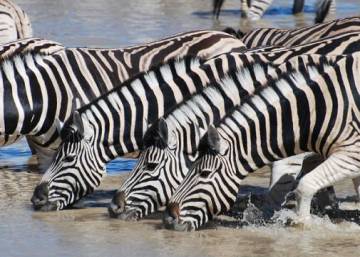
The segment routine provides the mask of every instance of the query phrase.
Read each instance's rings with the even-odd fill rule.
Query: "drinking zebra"
[[[225,52],[241,50],[244,46],[239,40],[224,32],[208,31],[195,31],[177,35],[161,40],[142,45],[120,49],[66,48],[57,43],[46,40],[32,39],[13,42],[2,46],[4,52],[3,61],[0,66],[1,71],[0,82],[0,95],[4,100],[0,105],[0,145],[11,144],[22,136],[26,136],[31,147],[37,152],[42,164],[46,165],[61,141],[55,127],[55,119],[66,120],[72,112],[73,98],[76,97],[80,99],[80,105],[86,104],[105,93],[134,75],[162,62],[187,55],[197,56],[204,60]]]
[[[198,142],[197,130],[190,123],[197,124],[201,118],[201,110],[197,109],[195,104],[191,101],[184,103],[187,113],[190,117],[182,118],[182,110],[176,110],[168,116],[173,128],[170,134],[174,134],[178,144],[173,142],[170,146],[159,136],[160,130],[156,124],[151,128],[145,137],[145,146],[137,164],[132,171],[130,176],[119,189],[112,201],[109,208],[109,212],[111,216],[119,217],[124,219],[133,218],[140,218],[164,207],[173,192],[185,176],[187,172],[196,158]],[[317,47],[323,44],[323,41],[290,48],[281,48],[273,51],[271,55],[253,55],[263,62],[278,65],[283,63],[286,59],[300,54],[313,53],[313,49],[318,49],[318,51],[325,54]],[[299,157],[292,158],[280,162],[273,166],[271,186],[275,185],[284,173],[290,173],[295,176],[299,173],[301,169],[303,156]],[[205,111],[209,116],[207,122],[200,122],[203,128],[210,124],[216,117],[219,118],[219,113],[227,113],[220,108],[228,109],[233,105],[227,106],[223,104],[218,104],[217,101],[225,101],[220,93],[216,102],[215,97],[205,98],[212,101],[215,107]],[[326,53],[330,55],[343,53],[332,48],[332,44],[328,44],[322,49],[326,49]],[[249,50],[243,55],[236,55],[243,63],[247,53],[251,60],[251,53],[256,51]],[[246,81],[251,84],[260,85],[255,76],[253,76]],[[247,95],[243,92],[253,93],[247,89],[241,89],[241,97],[235,100],[239,101]],[[203,94],[207,95],[205,90],[200,96],[194,97],[198,102]],[[241,88],[243,85],[235,79],[236,85]],[[213,105],[202,100],[205,106]],[[334,46],[342,45],[339,41]],[[188,108],[188,105],[192,105],[194,109]],[[177,119],[172,116],[180,115]],[[210,118],[213,113],[215,118]],[[337,37],[333,37],[334,43]],[[344,39],[344,35],[339,37]],[[218,85],[221,89],[222,84]],[[237,101],[236,105],[241,104]],[[232,91],[236,92],[240,89]],[[194,111],[196,113],[191,116]]]
[[[231,110],[251,95],[257,88],[262,86],[267,77],[276,77],[283,72],[290,72],[289,68],[277,71],[273,65],[259,61],[248,63],[252,56],[235,56],[242,60],[246,79],[240,79],[236,76],[243,68],[232,70],[226,73],[226,78],[220,83],[210,81],[208,87],[182,104],[178,108],[150,127],[144,137],[144,148],[137,163],[130,176],[123,184],[115,195],[109,207],[109,214],[113,217],[118,217],[122,219],[138,219],[165,207],[173,193],[182,181],[198,155],[197,148],[203,131],[206,131],[211,124],[216,124]],[[316,63],[316,59],[310,61]]]
[[[241,13],[242,17],[248,18],[252,20],[257,20],[261,18],[269,7],[272,4],[273,0],[241,0]],[[316,5],[315,3],[316,9],[316,15],[315,22],[320,23],[329,17],[334,15],[336,10],[336,5],[335,0],[317,0]],[[218,19],[224,0],[213,0],[213,15]],[[302,12],[304,8],[304,0],[294,0],[294,3],[292,11],[294,15],[295,14]]]
[[[305,64],[298,70],[267,81],[266,87],[259,90],[244,103],[230,114],[216,127],[210,127],[200,145],[201,155],[174,194],[167,209],[164,220],[167,226],[180,230],[190,230],[197,229],[215,216],[229,209],[235,200],[240,185],[247,175],[271,162],[304,152],[314,152],[323,156],[326,160],[301,179],[296,189],[297,201],[297,211],[301,221],[306,221],[310,214],[310,205],[312,197],[317,191],[343,179],[360,176],[360,162],[358,156],[360,148],[360,81],[358,77],[360,60],[359,55],[349,55],[334,61],[324,57],[320,64]]]
[[[246,33],[244,33],[239,30],[237,32],[231,28],[223,30],[236,36],[245,44],[248,49],[253,48],[269,46],[280,46],[289,47],[301,44],[305,44],[317,40],[340,35],[345,33],[359,31],[360,29],[360,17],[350,17],[339,19],[324,23],[293,29],[263,28],[254,29]]]
[[[19,6],[8,0],[0,0],[0,44],[2,44],[19,39],[27,38],[32,37],[32,29],[29,17],[27,15]]]
[[[78,135],[77,130],[73,131],[69,127],[81,128],[81,124],[68,121],[63,134],[67,136],[58,151],[56,157],[42,179],[34,193],[33,200],[35,207],[44,210],[61,209],[79,199],[86,194],[93,191],[100,183],[100,174],[104,174],[106,162],[114,158],[139,149],[143,141],[143,136],[149,126],[171,110],[162,107],[165,103],[175,108],[172,104],[179,103],[186,98],[173,100],[173,94],[171,89],[169,95],[160,88],[166,87],[180,89],[176,92],[184,94],[182,88],[188,94],[188,87],[194,88],[196,84],[199,88],[190,92],[194,94],[202,90],[205,81],[209,80],[209,75],[219,79],[231,69],[242,65],[241,58],[236,61],[232,55],[219,56],[191,70],[181,69],[179,78],[179,71],[173,68],[159,77],[152,76],[150,81],[155,87],[158,93],[151,93],[148,100],[144,91],[126,91],[126,96],[116,102],[108,100],[101,101],[101,97],[79,110],[83,119],[91,120],[92,129],[94,136],[90,142]],[[360,44],[354,44],[360,40],[359,33],[348,33],[342,37],[338,36],[333,42],[329,39],[319,41],[317,47],[315,42],[311,45],[303,45],[304,49],[312,49],[311,53],[337,53],[350,54],[359,50]],[[254,54],[250,57],[252,61],[261,60],[280,64],[290,57],[302,54],[301,46],[293,49],[285,49],[274,52]],[[143,78],[135,81],[142,88],[148,88],[146,84],[142,87],[142,83],[148,79]],[[91,161],[85,162],[82,156],[92,156]],[[97,176],[96,183],[89,181],[92,176]],[[120,123],[126,118],[130,124]],[[107,99],[112,96],[108,94],[102,97]],[[157,70],[165,70],[160,65]],[[181,80],[181,76],[186,76],[185,80]],[[163,74],[158,71],[153,71],[157,74]],[[112,116],[107,115],[111,110]],[[159,98],[158,102],[153,98]],[[147,109],[149,105],[153,109]],[[198,77],[203,78],[200,82]],[[146,113],[142,112],[145,107]],[[154,116],[145,117],[150,114]],[[78,140],[69,140],[74,138]],[[38,199],[45,199],[44,201]]]

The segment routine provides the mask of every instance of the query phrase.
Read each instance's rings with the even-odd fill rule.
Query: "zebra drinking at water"
[[[234,57],[243,59],[246,79],[240,79],[236,75],[240,69],[232,70],[225,75],[232,79],[225,79],[219,84],[210,81],[209,85],[204,91],[185,102],[165,118],[151,127],[144,137],[145,148],[142,152],[138,162],[130,176],[123,184],[114,197],[109,207],[109,212],[111,216],[123,219],[139,219],[166,206],[173,193],[184,178],[197,157],[198,153],[197,149],[201,136],[201,131],[206,131],[210,124],[216,124],[225,116],[228,111],[241,104],[242,100],[252,95],[254,90],[262,85],[268,76],[275,77],[282,72],[289,72],[288,68],[283,71],[275,71],[275,66],[259,61],[247,64],[246,58],[252,59],[244,55]],[[313,63],[317,62],[314,58]],[[252,76],[257,73],[256,77]]]
[[[169,116],[173,129],[170,134],[175,134],[176,140],[169,146],[159,134],[161,130],[155,124],[154,128],[150,129],[147,138],[145,136],[146,146],[141,155],[138,163],[133,170],[130,177],[124,182],[114,197],[110,205],[109,210],[110,215],[126,219],[129,218],[140,218],[164,207],[173,192],[185,176],[187,172],[196,158],[198,142],[197,130],[194,126],[202,119],[197,116],[203,112],[195,107],[198,105],[191,102],[185,104],[189,117],[182,118],[182,111],[175,110],[173,115]],[[282,64],[288,58],[301,54],[312,53],[316,49],[323,54],[324,52],[317,48],[321,45],[328,55],[343,53],[336,48],[342,44],[337,38],[345,39],[344,36],[333,37],[333,49],[331,43],[324,46],[322,41],[291,48],[282,48],[275,50],[269,55],[252,55],[249,53],[257,51],[248,50],[244,55],[231,55],[240,60],[237,62],[244,62],[246,55],[250,59],[254,56],[266,63],[270,63],[274,65]],[[301,171],[302,157],[297,157],[277,163],[272,173],[272,184],[273,186],[284,173],[291,173],[295,175]],[[217,107],[204,111],[210,115],[208,122],[214,122],[219,112],[218,108],[226,108],[221,104],[216,104],[215,97],[207,98],[212,100]],[[247,83],[259,85],[256,76],[252,76],[248,78]],[[244,92],[253,93],[248,89],[242,89],[242,94],[239,101],[246,95]],[[202,127],[205,127],[212,123],[201,122]],[[238,82],[235,77],[236,85],[241,87],[245,86]],[[218,95],[218,101],[223,101],[224,96]],[[202,99],[204,92],[194,99]],[[194,111],[187,107],[190,104],[194,107]],[[349,42],[352,40],[346,40],[342,42]],[[191,112],[196,112],[192,117]],[[215,118],[210,118],[212,113]],[[187,123],[194,123],[191,126]],[[180,117],[176,118],[177,113]],[[215,110],[216,114],[211,112]],[[213,104],[206,103],[211,106]],[[176,122],[174,126],[174,119]],[[266,73],[267,76],[271,75]]]
[[[106,162],[116,157],[132,151],[138,150],[143,141],[143,136],[148,128],[144,125],[150,125],[166,113],[155,111],[155,117],[150,118],[146,117],[147,113],[137,112],[133,98],[139,99],[134,91],[128,91],[126,97],[122,98],[119,102],[97,100],[81,109],[80,112],[83,117],[90,115],[87,119],[92,120],[92,131],[96,138],[89,142],[78,134],[78,129],[71,131],[70,127],[79,128],[79,124],[68,121],[62,134],[66,135],[66,139],[58,151],[56,157],[51,166],[46,172],[39,185],[34,192],[33,201],[36,208],[46,210],[61,209],[71,204],[93,190],[101,182],[98,178],[95,183],[91,182],[90,178],[104,173]],[[232,58],[228,59],[224,55],[213,59],[192,70],[189,74],[182,68],[180,78],[178,71],[165,69],[169,71],[158,78],[153,76],[151,82],[157,87],[166,87],[167,83],[176,88],[185,88],[199,86],[198,92],[203,89],[204,81],[209,80],[209,75],[220,79],[230,69],[241,65],[241,57],[237,62]],[[360,50],[360,44],[354,44],[360,40],[359,33],[349,33],[343,37],[338,36],[334,41],[327,39],[323,41],[319,41],[317,47],[315,42],[311,45],[304,45],[304,49],[312,49],[311,53],[319,52],[323,54],[330,53],[338,53],[349,54]],[[253,61],[260,60],[279,64],[292,57],[301,54],[302,50],[300,46],[293,49],[285,49],[274,52],[254,54],[250,57]],[[158,89],[157,97],[162,105],[164,100],[170,99],[163,90]],[[99,109],[118,110],[119,113],[113,113],[115,121],[110,116],[102,117],[110,111],[100,111]],[[142,102],[140,106],[149,104],[148,99],[144,98],[145,93],[141,91]],[[96,156],[89,162],[82,161],[81,156],[90,156]],[[123,120],[128,119],[128,124],[119,123],[118,120]],[[157,108],[158,102],[154,102],[152,108]],[[185,76],[187,80],[181,80],[181,76]],[[126,98],[131,99],[131,103],[127,103]],[[113,136],[117,141],[114,147]],[[143,78],[140,84],[147,80]],[[162,70],[161,65],[157,70]],[[150,100],[155,101],[154,96]],[[103,104],[99,107],[99,101]],[[115,118],[122,114],[121,118]],[[203,78],[200,82],[198,77]],[[126,102],[123,107],[122,101]],[[93,115],[92,109],[96,110]],[[137,115],[141,116],[136,119]],[[70,154],[71,158],[67,158]]]
[[[306,221],[310,214],[310,205],[312,197],[317,191],[345,178],[352,178],[360,175],[360,162],[358,156],[360,149],[360,82],[359,78],[360,56],[356,55],[342,57],[335,62],[324,57],[320,64],[306,64],[298,70],[267,81],[267,87],[261,89],[241,106],[228,115],[218,126],[209,129],[200,146],[201,156],[171,198],[164,219],[167,226],[180,230],[191,230],[199,228],[215,216],[229,209],[235,200],[240,185],[248,174],[271,162],[304,152],[315,152],[322,155],[326,160],[301,179],[296,189],[297,201],[297,210],[301,221]]]
[[[63,121],[70,117],[74,97],[79,98],[81,106],[87,103],[112,89],[115,85],[119,85],[130,77],[153,66],[171,59],[187,55],[197,56],[204,60],[228,51],[236,51],[244,47],[241,41],[224,32],[208,31],[195,31],[181,34],[161,40],[142,45],[120,49],[66,48],[55,42],[37,39],[31,39],[13,42],[2,46],[4,56],[2,56],[0,83],[0,96],[4,98],[4,102],[0,103],[0,145],[5,145],[13,143],[22,136],[27,136],[29,143],[37,153],[41,161],[45,165],[59,145],[60,139],[55,126],[55,118]]]
[[[19,6],[8,0],[0,0],[0,44],[2,44],[19,39],[22,39],[32,37],[32,29],[30,21],[27,15]]]
[[[252,20],[257,20],[261,18],[269,7],[272,4],[273,0],[241,0],[241,12],[243,17],[248,18]],[[335,0],[317,0],[316,4],[316,14],[315,23],[321,23],[330,16],[332,16],[335,14],[336,6]],[[213,0],[213,15],[218,19],[224,0]],[[295,14],[302,12],[304,8],[304,0],[294,0],[293,10],[291,11]]]

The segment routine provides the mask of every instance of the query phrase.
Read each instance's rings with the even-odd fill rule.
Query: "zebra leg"
[[[292,9],[293,14],[297,14],[303,12],[304,6],[304,0],[294,0],[293,11]]]
[[[218,19],[221,9],[222,6],[224,2],[224,0],[213,0],[213,17],[214,15],[216,19]]]
[[[277,161],[272,164],[272,168],[270,184],[270,189],[274,187],[277,183],[280,178],[286,174],[289,175],[293,176],[295,178],[298,176],[301,171],[303,164],[304,158],[305,158],[310,155],[312,155],[312,153],[303,153],[305,154],[301,154]]]
[[[245,17],[243,18],[247,17],[249,10],[249,6],[250,8],[251,4],[250,0],[240,0],[241,4],[241,17]]]
[[[261,18],[269,7],[272,4],[273,0],[267,0],[263,1],[258,1],[252,2],[250,9],[249,8],[248,18],[252,20],[257,20]]]
[[[316,5],[316,12],[315,23],[321,23],[328,19],[335,14],[336,6],[335,0],[317,0]]]
[[[353,178],[359,176],[360,172],[360,165],[355,161],[349,163],[348,152],[344,151],[339,151],[334,153],[312,171],[301,178],[295,192],[297,199],[297,212],[300,218],[300,219],[304,220],[310,217],[311,201],[315,193],[322,189],[330,186],[337,182],[342,180],[346,178]],[[354,149],[358,151],[360,149]]]
[[[360,199],[360,177],[355,177],[357,178],[353,178],[353,183],[355,190],[357,194],[357,199],[356,199],[359,203]]]

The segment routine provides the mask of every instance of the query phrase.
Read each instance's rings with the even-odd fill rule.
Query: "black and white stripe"
[[[161,108],[159,113],[158,105],[163,106],[167,103],[169,107],[186,99],[175,99],[162,90],[158,90],[156,96],[147,97],[148,90],[141,92],[140,96],[147,96],[140,102],[133,101],[129,103],[125,101],[128,97],[132,101],[134,97],[134,91],[129,91],[124,98],[115,103],[112,101],[101,101],[101,107],[98,111],[98,100],[85,107],[89,109],[95,108],[97,110],[90,119],[94,120],[94,128],[97,138],[92,150],[96,152],[94,155],[100,166],[104,166],[107,161],[120,155],[137,150],[141,146],[144,134],[147,128],[146,125],[150,125],[165,114],[164,110],[170,112],[171,110]],[[186,80],[179,80],[179,74],[170,69],[168,73],[164,74],[166,79],[153,76],[151,80],[155,86],[164,86],[168,83],[172,86],[180,88],[194,87],[194,85],[200,87],[190,93],[195,93],[201,91],[205,83],[210,76],[220,78],[226,74],[229,69],[233,69],[242,65],[245,57],[248,62],[261,61],[263,60],[267,62],[271,61],[274,65],[283,63],[285,59],[293,57],[288,54],[289,48],[275,53],[252,53],[242,55],[234,53],[221,55],[205,63],[200,67],[188,74],[183,68],[181,76],[191,77]],[[58,157],[46,174],[42,181],[43,184],[51,188],[53,181],[63,180],[64,184],[69,183],[76,183],[92,190],[98,184],[88,184],[83,182],[87,175],[86,174],[92,170],[96,173],[104,170],[96,171],[96,168],[87,169],[83,167],[80,159],[73,163],[66,163],[66,154],[72,154],[65,149],[58,151]],[[51,208],[59,209],[69,204],[74,203],[67,198],[62,199],[53,197],[56,191],[51,191],[42,190],[46,196],[47,204],[51,202],[56,202],[56,206]],[[326,53],[326,49],[332,52],[335,51],[336,47],[331,47],[331,43],[337,45],[338,39],[333,42],[329,40],[320,43],[316,50],[322,53]],[[76,166],[78,167],[78,171],[74,173],[74,179],[70,180],[63,177],[64,171],[69,170]],[[121,115],[120,120],[128,119],[128,124],[125,125],[115,117]],[[67,188],[73,188],[72,194],[78,195],[79,190],[69,185]],[[342,47],[340,51],[351,52],[347,47]],[[115,114],[111,116],[102,117],[110,111]],[[147,112],[138,111],[137,108],[145,108]],[[115,137],[118,141],[113,145],[112,137]],[[81,109],[83,114],[81,114],[87,116],[85,109]],[[300,54],[302,49],[298,48],[295,51]],[[147,118],[148,112],[154,115]],[[84,195],[80,195],[73,199],[78,199]],[[65,190],[58,186],[58,191]],[[360,36],[355,33],[354,38]],[[115,113],[114,109],[121,110]],[[200,82],[198,76],[203,78]],[[165,98],[168,102],[163,102]],[[152,109],[147,109],[149,105]],[[84,193],[88,190],[82,190]]]
[[[358,55],[342,57],[335,62],[324,57],[320,64],[314,65],[305,65],[297,71],[289,73],[274,80],[270,79],[266,87],[247,100],[242,106],[236,109],[221,122],[217,128],[210,128],[207,134],[203,139],[201,147],[202,154],[170,200],[165,220],[168,226],[181,230],[189,230],[198,228],[214,216],[229,209],[235,200],[240,184],[248,174],[271,162],[304,152],[314,152],[323,156],[326,160],[311,172],[301,179],[296,191],[298,198],[298,214],[303,220],[310,216],[310,205],[312,197],[317,191],[345,178],[353,178],[360,175],[360,162],[358,156],[360,148],[360,82],[358,78],[360,60]]]
[[[228,51],[236,51],[244,47],[241,41],[223,32],[211,31],[195,31],[177,35],[161,40],[142,45],[120,49],[66,48],[55,42],[37,39],[28,39],[14,42],[1,46],[2,56],[0,90],[0,95],[4,100],[0,110],[2,118],[0,125],[0,145],[9,144],[21,136],[27,136],[31,145],[41,157],[52,156],[60,141],[55,126],[55,118],[63,121],[70,117],[74,97],[80,98],[80,105],[86,104],[117,86],[134,75],[147,70],[154,65],[187,55],[196,56],[204,60]]]
[[[360,31],[360,17],[350,17],[346,18],[343,18],[320,24],[288,30],[289,29],[265,28],[260,28],[249,31],[251,32],[244,33],[238,32],[238,36],[249,49],[252,48],[268,46],[275,46],[290,47],[302,44],[310,43],[314,41],[341,35],[347,33]]]
[[[272,4],[273,0],[241,0],[241,11],[242,17],[248,18],[252,20],[257,20],[261,18],[269,7]],[[315,22],[320,23],[327,19],[335,14],[336,8],[335,0],[317,0],[315,5],[316,9],[316,15]],[[222,0],[213,0],[213,15],[218,19],[223,3],[226,1]],[[302,12],[304,8],[304,0],[294,0],[293,8],[292,12],[295,14]]]
[[[240,104],[242,99],[253,93],[247,81],[238,80],[236,74],[243,68],[240,67],[225,74],[234,80],[224,80],[220,83],[213,80],[208,81],[209,86],[200,93],[187,100],[175,110],[155,124],[148,130],[144,137],[144,148],[137,163],[130,176],[123,184],[115,195],[109,208],[110,215],[124,219],[138,219],[157,211],[166,206],[174,191],[182,181],[198,154],[197,147],[201,137],[201,131],[205,132],[210,124],[218,123],[226,115],[227,111]],[[256,81],[251,81],[255,88],[260,86],[266,76],[277,76],[274,66],[260,62],[256,62],[252,64],[245,64],[248,78],[253,74],[258,74]]]
[[[19,6],[12,2],[8,0],[1,0],[0,3],[0,44],[8,43],[8,42],[17,40],[18,39],[22,39],[32,37],[32,29],[30,21],[27,15]]]
[[[199,141],[196,128],[203,115],[191,101],[184,103],[184,108],[188,114],[184,119],[181,114],[186,112],[175,110],[169,117],[168,123],[172,124],[172,130],[169,129],[168,134],[174,134],[176,140],[169,144],[163,140],[164,136],[159,136],[165,129],[158,128],[158,124],[149,130],[149,136],[145,138],[147,145],[143,151],[137,164],[131,173],[131,175],[120,188],[114,197],[109,209],[110,214],[124,219],[133,218],[140,218],[164,207],[171,195],[173,191],[179,184],[185,176],[197,154],[197,148]],[[272,185],[285,173],[295,175],[301,170],[303,155],[276,163],[273,169],[272,176]],[[280,64],[289,58],[301,54],[312,53],[313,49],[317,49],[318,44],[311,44],[300,51],[297,51],[303,47],[295,47],[291,49],[282,49],[283,55],[278,55],[273,53],[269,56],[265,55],[260,58],[265,63],[269,63],[270,58],[273,65]],[[210,107],[204,111],[209,117],[208,122],[216,122],[216,120],[210,119],[214,114],[218,118],[219,108],[225,108],[224,104],[217,104],[217,101],[223,101],[224,96],[217,96],[219,97],[204,98],[212,101],[218,107],[211,108],[206,102],[202,105]],[[244,89],[242,83],[235,80],[235,84],[241,88],[242,95],[238,100],[253,92]],[[342,52],[332,48],[328,45],[326,48],[330,54],[337,54]],[[251,83],[255,85],[261,85],[254,75]],[[202,121],[201,125],[205,130],[210,123]],[[289,67],[285,72],[289,72],[295,67]],[[201,93],[197,99],[201,98],[206,91]],[[245,55],[237,57],[241,58],[252,51],[248,51]],[[233,90],[232,94],[236,95],[237,90]],[[271,75],[264,71],[266,76]],[[192,111],[189,105],[194,106]],[[341,45],[340,41],[336,46]],[[234,105],[229,104],[229,108]],[[352,40],[344,39],[349,42]],[[186,146],[186,150],[182,149]]]

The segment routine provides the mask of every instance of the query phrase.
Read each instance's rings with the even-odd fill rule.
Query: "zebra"
[[[232,109],[253,93],[253,89],[260,87],[268,76],[275,78],[282,72],[288,72],[296,67],[286,68],[280,67],[278,72],[275,65],[260,61],[249,63],[245,54],[236,58],[242,58],[243,65],[246,69],[246,80],[238,79],[237,74],[243,68],[232,70],[225,75],[232,80],[223,80],[220,84],[210,82],[210,86],[181,105],[171,113],[149,128],[144,137],[144,148],[137,163],[130,176],[122,185],[113,198],[108,210],[111,217],[117,217],[123,219],[139,219],[166,206],[171,195],[181,182],[196,159],[198,154],[197,149],[201,136],[201,131],[206,131],[210,124],[216,124],[225,116],[227,111]],[[309,57],[309,62],[316,63],[318,59]],[[255,77],[251,74],[259,74]]]
[[[159,135],[161,130],[156,123],[145,138],[146,146],[141,155],[137,164],[132,171],[130,176],[121,186],[113,198],[108,209],[111,216],[126,219],[138,219],[153,212],[161,209],[167,202],[173,191],[168,189],[175,189],[187,173],[197,152],[198,139],[195,128],[188,130],[190,118],[177,121],[173,132],[178,140],[179,148],[174,144],[169,148]],[[285,172],[290,173],[295,176],[300,172],[303,158],[309,154],[305,155],[274,163],[270,186],[273,187]],[[301,46],[290,49],[283,50],[283,54],[275,55],[273,57],[259,58],[264,62],[277,65],[287,60],[282,57],[289,58],[301,54],[312,53],[313,49],[317,49],[321,43],[313,43],[302,48]],[[340,54],[340,51],[331,51],[331,47],[327,46],[327,54]],[[187,102],[184,107],[189,115],[192,113],[190,108],[187,108]],[[198,118],[194,114],[192,123],[197,123]],[[248,50],[243,56],[252,53],[252,50]],[[223,96],[219,96],[218,101],[223,100]],[[172,122],[174,120],[173,115],[169,115]],[[185,152],[182,147],[186,146],[188,148]],[[211,97],[212,101],[216,102],[215,97]],[[174,113],[178,114],[180,111],[175,110]],[[224,106],[215,104],[219,108]],[[195,114],[200,115],[200,110]],[[218,108],[212,108],[217,112]],[[187,130],[181,133],[181,129]],[[206,110],[210,115],[211,111]],[[202,126],[207,123],[202,122]],[[176,180],[171,178],[176,176]],[[242,58],[241,55],[236,58]],[[256,77],[252,78],[256,81]],[[187,154],[188,151],[191,155]]]
[[[152,121],[147,119],[146,123],[143,121],[144,117],[131,120],[131,125],[127,127],[130,131],[123,131],[125,124],[121,124],[116,120],[115,124],[109,117],[103,117],[104,112],[96,113],[95,117],[98,117],[93,128],[95,135],[101,132],[101,138],[97,139],[97,142],[89,142],[76,136],[77,130],[71,132],[68,128],[72,126],[76,128],[78,127],[69,120],[64,128],[68,137],[80,139],[76,141],[68,140],[62,143],[56,154],[56,157],[44,175],[34,192],[33,197],[33,201],[35,209],[46,210],[59,210],[75,202],[85,195],[93,191],[100,183],[100,179],[93,183],[88,181],[88,177],[93,175],[99,177],[99,175],[104,173],[106,162],[116,157],[139,149],[142,141],[142,137],[147,128],[143,124],[152,124],[156,119]],[[219,79],[230,69],[241,65],[241,59],[227,58],[225,54],[204,63],[201,67],[197,66],[198,70],[192,70],[190,76],[196,80],[193,84],[191,78],[187,79],[185,83],[181,80],[182,86],[203,85],[204,83],[199,81],[198,76],[203,77],[203,81],[208,80],[208,73],[213,76]],[[351,37],[349,34],[344,35],[344,38],[338,37],[333,41],[329,40],[319,41],[319,45],[314,48],[313,53],[319,52],[325,54],[326,52],[334,54],[337,52],[337,47],[341,44],[341,53],[346,54],[350,54],[357,51],[355,47],[360,45],[353,43],[359,40],[359,34],[354,32]],[[250,54],[250,59],[255,60],[265,60],[275,63],[277,62],[281,64],[285,59],[293,57],[287,53],[292,49],[287,49],[275,53],[268,53]],[[155,86],[169,84],[175,87],[180,87],[178,75],[175,70],[166,74],[166,79],[151,79]],[[133,104],[126,104],[126,108],[120,113],[125,113],[130,112],[124,117],[136,117],[133,115],[147,115],[141,112],[137,114]],[[86,113],[91,113],[90,108],[98,108],[95,100],[80,110],[81,115],[86,116]],[[108,135],[112,136],[117,135],[120,139],[121,144],[117,145],[115,149],[109,141]],[[112,110],[118,106],[112,106],[112,100],[102,104],[101,108],[106,108]],[[82,162],[82,156],[90,156],[97,156],[91,159],[91,163]],[[68,154],[72,156],[74,151],[81,153],[75,160],[73,158],[67,159]],[[298,47],[292,52],[294,56],[301,53],[301,49]],[[162,102],[164,98],[160,89],[157,96]],[[127,95],[131,100],[133,93],[131,90]],[[183,69],[183,76],[188,76],[186,70]],[[350,47],[350,48],[345,47],[347,41]],[[69,174],[73,174],[71,178],[67,177]],[[121,102],[125,101],[127,103],[126,99],[121,99]],[[149,102],[145,101],[141,104],[146,104]],[[60,186],[57,181],[62,181]],[[156,118],[164,116],[160,114]],[[305,44],[305,48],[310,47]],[[198,71],[202,75],[197,75]],[[155,104],[152,108],[157,108]],[[90,119],[95,119],[92,115]],[[237,55],[234,52],[232,56]],[[279,58],[276,60],[276,54]],[[130,143],[128,139],[132,139]]]
[[[1,0],[0,3],[0,44],[2,44],[17,40],[18,39],[23,39],[32,37],[32,28],[30,20],[28,16],[19,6],[8,0]]]
[[[171,37],[141,45],[120,49],[67,48],[58,43],[39,39],[27,39],[13,42],[0,46],[3,52],[1,65],[0,88],[1,96],[6,99],[0,106],[1,117],[0,122],[0,145],[7,145],[13,143],[23,136],[27,137],[29,144],[37,153],[42,167],[46,166],[51,159],[61,140],[56,130],[55,117],[63,121],[70,117],[74,97],[79,98],[79,106],[84,105],[112,89],[115,85],[119,85],[131,77],[159,63],[166,62],[171,59],[188,55],[194,55],[204,60],[228,51],[237,51],[244,48],[241,41],[226,33],[214,31],[194,31],[176,35]]]
[[[257,20],[261,18],[269,7],[272,4],[273,0],[240,0],[241,4],[241,16],[245,18],[249,18],[251,20]],[[320,23],[327,19],[335,14],[336,9],[336,5],[335,0],[317,0],[316,5],[315,3],[316,8],[316,12],[315,23]],[[213,14],[217,20],[218,19],[224,0],[213,0]],[[294,0],[294,4],[292,10],[293,14],[297,14],[303,11],[304,7],[304,0]]]
[[[209,125],[220,121],[225,115],[227,111],[240,104],[242,99],[252,92],[247,90],[248,86],[241,81],[237,81],[234,77],[235,83],[218,83],[211,80],[207,81],[209,85],[200,93],[195,95],[191,98],[180,105],[172,112],[162,118],[148,129],[143,140],[143,150],[135,167],[130,176],[123,184],[114,197],[109,208],[109,214],[113,217],[118,217],[124,219],[139,219],[166,206],[167,203],[173,192],[185,176],[189,166],[193,163],[197,155],[196,146],[201,137],[201,131],[206,131]],[[245,57],[242,66],[247,67],[250,73],[256,73],[257,66],[266,65],[260,61],[249,64]],[[275,69],[271,64],[265,67],[266,75],[271,74],[276,77]],[[233,77],[240,69],[236,69],[226,73],[226,77]]]
[[[200,144],[201,155],[171,198],[164,216],[165,226],[179,230],[195,230],[220,213],[229,209],[235,200],[240,184],[248,174],[271,162],[304,152],[315,152],[322,155],[326,160],[301,179],[295,191],[297,196],[297,211],[300,222],[306,222],[310,214],[310,205],[312,197],[317,191],[343,179],[357,177],[360,173],[360,162],[358,156],[360,148],[360,80],[358,79],[360,59],[359,55],[342,56],[335,62],[324,56],[320,64],[301,65],[298,70],[268,81],[265,87],[259,90],[239,107],[234,109],[217,127],[210,127]]]
[[[320,24],[293,29],[261,28],[254,29],[246,33],[244,33],[239,30],[237,32],[231,28],[226,28],[224,31],[238,37],[249,49],[268,46],[278,46],[289,47],[309,43],[318,40],[332,37],[351,32],[358,32],[360,29],[360,17],[347,17]]]

